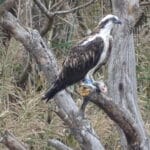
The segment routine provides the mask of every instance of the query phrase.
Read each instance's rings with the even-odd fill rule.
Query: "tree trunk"
[[[115,35],[114,40],[113,47],[110,60],[109,62],[108,71],[108,79],[109,93],[113,100],[117,103],[121,105],[131,113],[135,120],[138,126],[140,133],[141,137],[140,148],[146,150],[150,149],[149,144],[148,137],[145,130],[144,131],[144,126],[143,122],[137,103],[137,93],[136,72],[136,68],[135,53],[133,35],[132,30],[134,26],[136,19],[135,21],[136,12],[137,12],[139,8],[139,4],[138,0],[134,0],[130,1],[126,0],[113,0],[112,2],[114,15],[115,14],[121,18],[123,23],[121,27],[117,28],[117,30],[114,30]],[[134,149],[130,144],[130,139],[127,138],[128,146],[129,148]],[[124,148],[125,150],[125,145]]]

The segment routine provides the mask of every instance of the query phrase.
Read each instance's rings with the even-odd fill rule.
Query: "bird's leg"
[[[79,92],[80,94],[83,98],[83,102],[80,108],[80,113],[84,119],[84,117],[85,109],[89,101],[87,96],[90,94],[93,89],[96,89],[96,86],[93,85],[94,81],[95,80],[91,77],[93,76],[86,75],[86,77],[82,80],[81,85],[79,90],[81,90]]]
[[[106,84],[102,81],[93,81],[93,83],[89,83],[81,82],[78,92],[80,95],[80,96],[85,97],[87,96],[94,90],[100,93],[107,94],[108,90]]]
[[[95,86],[93,86],[94,80],[92,76],[92,75],[87,74],[83,80],[82,79],[81,85],[82,85],[86,87],[95,88]]]
[[[85,80],[90,81],[84,86],[90,87],[92,89],[98,91],[96,92],[100,92],[106,94],[107,92],[107,87],[105,83],[103,82],[105,81],[100,80],[102,81],[95,81],[93,77],[93,72],[91,71],[90,73],[86,75]]]
[[[96,86],[92,83],[94,83],[94,79],[89,75],[85,75],[87,76],[81,81],[79,90],[79,94],[84,97],[88,96],[92,90],[92,89],[96,89]]]
[[[80,113],[83,117],[84,118],[85,109],[87,105],[90,100],[89,101],[88,95],[94,90],[96,90],[97,93],[100,93],[107,94],[108,90],[106,84],[105,85],[104,81],[96,81],[98,82],[94,81],[94,83],[89,86],[87,86],[80,88],[80,95],[83,96],[83,102],[80,108]]]
[[[86,97],[84,97],[83,102],[79,110],[80,110],[80,114],[81,114],[83,118],[85,118],[84,113],[85,115],[85,109],[88,103],[89,103],[89,99]]]

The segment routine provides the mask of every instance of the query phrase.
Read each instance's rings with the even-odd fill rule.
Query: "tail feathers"
[[[59,83],[57,82],[59,81],[55,82],[52,86],[46,93],[42,98],[42,100],[46,100],[47,103],[50,99],[51,99],[60,91],[65,88],[61,83]]]

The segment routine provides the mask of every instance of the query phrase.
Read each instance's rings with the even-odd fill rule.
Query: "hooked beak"
[[[121,20],[115,20],[114,23],[117,24],[122,24]]]

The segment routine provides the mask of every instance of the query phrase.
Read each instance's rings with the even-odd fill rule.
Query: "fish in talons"
[[[96,91],[98,93],[102,93],[106,95],[108,91],[106,84],[105,85],[104,81],[96,81],[91,84],[91,82],[88,83],[84,81],[84,82],[81,83],[79,88],[78,91],[79,94],[81,94],[79,95],[83,97],[83,102],[80,108],[80,113],[84,118],[85,109],[89,101],[88,95],[89,96],[92,92]]]

